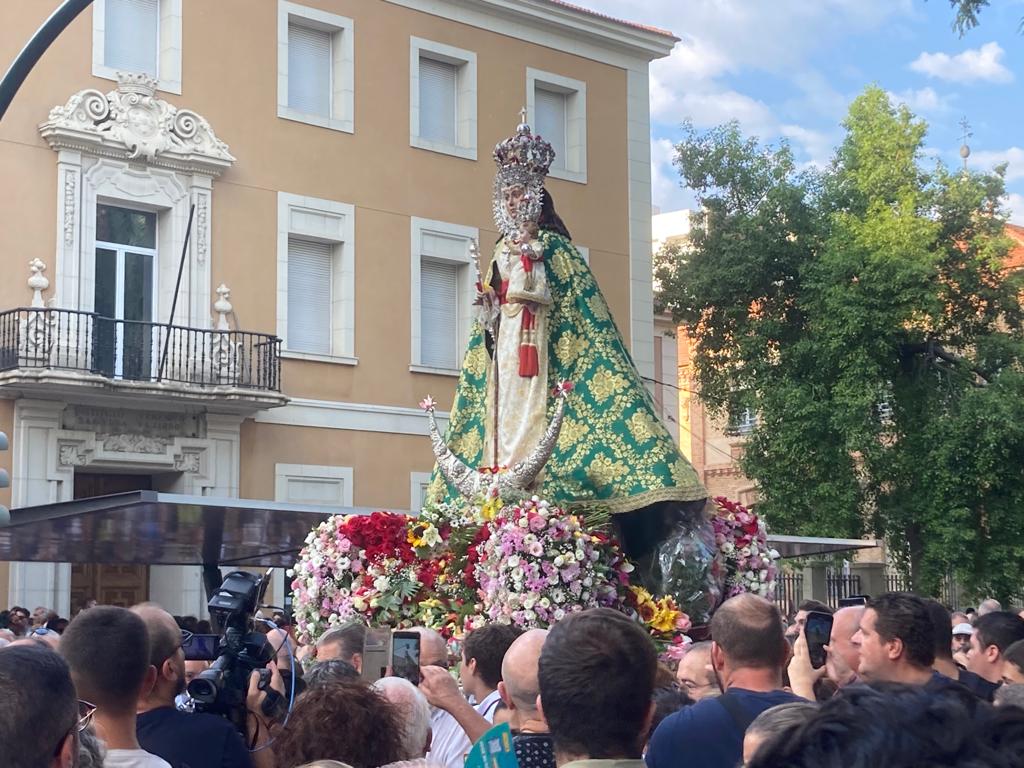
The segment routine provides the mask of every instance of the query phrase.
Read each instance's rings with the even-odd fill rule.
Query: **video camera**
[[[223,629],[218,655],[211,665],[190,682],[187,688],[188,694],[195,702],[195,711],[220,715],[229,719],[245,737],[246,731],[246,701],[251,673],[259,669],[261,675],[260,688],[266,690],[270,679],[266,665],[274,659],[274,650],[264,634],[254,629],[254,616],[261,603],[269,582],[269,572],[262,577],[242,571],[233,571],[226,576],[221,586],[211,598],[208,605],[211,616]],[[271,717],[274,709],[284,704],[284,698],[268,690],[268,698],[264,705],[264,714]],[[268,704],[272,711],[266,712]]]

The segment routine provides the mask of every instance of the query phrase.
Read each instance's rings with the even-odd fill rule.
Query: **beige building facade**
[[[757,488],[742,472],[739,466],[746,434],[756,423],[756,414],[746,413],[727,418],[710,414],[697,394],[697,385],[691,362],[692,342],[684,327],[678,327],[674,336],[678,379],[677,399],[679,440],[683,452],[691,462],[711,497],[723,496],[749,506],[757,502]],[[655,214],[652,218],[653,249],[655,253],[669,245],[685,248],[691,231],[693,211],[685,209]]]
[[[9,505],[15,508],[136,489],[341,506],[417,509],[432,463],[425,419],[415,404],[426,394],[450,404],[471,319],[475,268],[469,244],[498,238],[491,216],[492,146],[513,131],[523,105],[535,130],[554,142],[559,155],[547,186],[590,263],[644,377],[665,380],[666,339],[655,332],[651,284],[649,62],[669,53],[676,39],[665,32],[605,18],[553,0],[135,0],[97,0],[53,44],[28,78],[0,125],[0,166],[5,170],[0,252],[7,278],[0,286],[0,426],[11,436]],[[0,564],[0,592],[9,604],[52,606],[66,617],[89,598],[115,603],[154,599],[174,613],[204,613],[205,599],[198,567],[108,566],[39,562]],[[58,3],[41,0],[5,10],[0,58],[10,61]],[[185,236],[189,234],[176,306],[175,289]]]

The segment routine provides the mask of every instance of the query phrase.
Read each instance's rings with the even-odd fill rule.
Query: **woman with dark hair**
[[[273,740],[277,768],[290,768],[321,760],[336,760],[355,768],[377,768],[403,759],[402,736],[403,724],[398,713],[386,699],[360,680],[328,682],[311,688],[299,698],[286,724]]]

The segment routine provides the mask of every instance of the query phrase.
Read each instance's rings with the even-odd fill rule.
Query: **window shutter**
[[[453,145],[457,144],[457,65],[422,57],[419,61],[419,134],[420,138]]]
[[[420,283],[421,299],[420,303],[421,365],[452,370],[458,367],[458,265],[424,260],[421,262]]]
[[[159,21],[159,0],[107,0],[106,5],[104,40],[104,64],[116,70],[145,73],[154,77],[158,77]]]
[[[332,69],[331,32],[290,23],[288,33],[288,107],[306,114],[313,114],[331,117],[331,79]]]
[[[535,132],[551,144],[555,151],[556,155],[553,165],[562,168],[566,168],[567,100],[567,95],[543,89],[538,87],[535,91],[535,111],[536,119]]]
[[[326,355],[331,353],[332,321],[331,313],[332,291],[332,245],[289,237],[288,264],[288,281],[287,350]]]

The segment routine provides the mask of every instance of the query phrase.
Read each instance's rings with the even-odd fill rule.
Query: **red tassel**
[[[528,378],[537,376],[539,373],[539,364],[538,351],[536,346],[531,344],[521,344],[519,351],[520,362],[519,371],[520,377]]]

